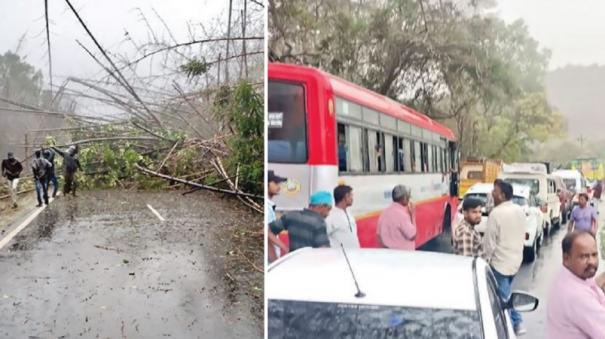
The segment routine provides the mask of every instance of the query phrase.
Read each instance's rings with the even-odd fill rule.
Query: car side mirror
[[[513,309],[519,312],[531,312],[537,309],[539,302],[538,298],[530,294],[523,292],[518,291],[512,293],[510,298],[506,305],[506,309]]]

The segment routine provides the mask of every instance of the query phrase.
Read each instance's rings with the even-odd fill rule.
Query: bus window
[[[421,146],[420,142],[416,141],[411,141],[412,149],[412,171],[416,173],[422,172],[422,163],[421,150]]]
[[[427,149],[426,153],[427,155],[427,161],[428,167],[427,165],[428,171],[430,173],[434,172],[435,167],[434,164],[434,149],[432,145],[427,145],[429,144],[426,145]]]
[[[428,172],[428,147],[426,143],[420,143],[420,154],[421,168],[421,172],[425,173]]]
[[[369,141],[368,130],[364,128],[361,134],[362,138],[362,154],[363,168],[363,172],[370,172],[370,154],[369,150],[374,148],[369,148]]]
[[[386,170],[385,165],[385,144],[384,133],[378,132],[375,133],[376,137],[376,144],[377,142],[376,151],[376,157],[377,167],[379,172],[383,172]]]
[[[445,173],[446,172],[447,172],[447,162],[445,154],[445,151],[442,147],[441,149],[440,147],[439,152],[441,152],[441,172]]]
[[[348,169],[349,172],[354,172],[358,173],[363,171],[363,162],[362,153],[363,149],[362,142],[362,132],[361,128],[352,126],[347,126],[349,139],[348,140],[348,149],[349,161],[350,161]]]
[[[338,133],[337,139],[338,141],[338,156],[339,172],[347,172],[347,154],[348,152],[347,147],[346,128],[344,124],[338,123],[337,127]]]
[[[405,165],[409,166],[406,159],[406,155],[407,155],[409,159],[409,152],[406,152],[404,148],[404,139],[402,138],[394,137],[393,140],[396,158],[395,167],[395,172],[401,172],[405,171]],[[409,145],[408,148],[409,150]]]
[[[382,133],[375,131],[367,130],[367,146],[369,162],[369,172],[376,173],[384,170],[383,159],[384,161],[384,142],[382,137]]]
[[[411,172],[413,171],[412,166],[412,148],[411,143],[407,142],[404,142],[404,141],[403,137],[402,139],[401,137],[400,142],[403,146],[402,148],[404,152],[403,161],[404,166],[403,169],[406,172]]]
[[[443,173],[442,154],[442,149],[439,147],[434,148],[436,149],[437,165],[436,172],[441,173]]]
[[[393,150],[394,162],[393,166],[394,165],[392,170],[395,172],[401,172],[400,167],[402,167],[403,163],[403,153],[400,149],[400,138],[393,136],[392,139],[393,147],[392,145]]]
[[[434,168],[434,172],[439,173],[440,171],[439,161],[438,148],[437,146],[433,146],[433,158]]]
[[[397,138],[391,135],[385,134],[384,137],[385,153],[386,171],[389,172],[396,171],[396,154],[395,150],[397,149]]]
[[[303,85],[274,81],[269,81],[268,88],[268,161],[276,163],[305,163],[307,160],[307,146],[306,142],[307,132],[306,125],[305,94]]]

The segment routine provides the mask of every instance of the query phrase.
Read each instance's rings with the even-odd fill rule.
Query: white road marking
[[[33,213],[16,228],[12,231],[6,236],[0,240],[0,249],[7,245],[15,236],[32,222],[48,205],[44,205],[35,209]],[[55,199],[53,198],[49,198],[49,205]],[[59,191],[56,196],[60,195]]]
[[[153,213],[162,221],[166,221],[165,220],[150,204],[147,204],[147,206],[151,211]]]

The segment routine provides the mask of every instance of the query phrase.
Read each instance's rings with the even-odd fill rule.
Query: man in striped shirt
[[[309,207],[301,211],[295,211],[284,214],[280,219],[269,224],[272,233],[277,235],[283,231],[288,231],[289,245],[289,249],[291,252],[304,247],[311,247],[315,248],[326,247],[330,247],[330,242],[328,237],[325,219],[329,214],[333,204],[332,194],[325,191],[321,191],[312,195],[309,200]]]
[[[473,228],[481,222],[482,213],[481,210],[483,206],[482,201],[472,198],[468,198],[463,201],[462,208],[464,217],[456,228],[455,230],[453,246],[454,254],[473,257],[480,256],[482,251],[482,241],[481,236],[477,230]]]

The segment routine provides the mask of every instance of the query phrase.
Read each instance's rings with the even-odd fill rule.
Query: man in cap
[[[17,187],[19,182],[19,178],[22,171],[23,167],[19,161],[15,158],[13,152],[8,152],[7,159],[4,159],[1,164],[1,168],[2,176],[6,178],[8,189],[10,193],[13,205],[13,208],[17,208]]]
[[[268,197],[266,205],[266,213],[268,225],[276,220],[275,207],[276,206],[272,199],[277,195],[278,195],[281,189],[281,183],[286,181],[288,179],[276,175],[273,170],[268,170],[268,185],[267,189]],[[279,238],[279,237],[271,232],[268,232],[268,252],[269,262],[275,261],[279,256],[284,255],[288,252],[288,248]]]
[[[73,192],[73,196],[76,197],[76,190],[75,173],[78,169],[82,170],[80,163],[77,157],[77,146],[70,146],[66,152],[61,151],[53,146],[52,149],[64,158],[64,177],[65,181],[64,185],[63,192],[66,195],[71,192]]]
[[[325,218],[328,216],[333,204],[332,194],[326,191],[320,191],[313,194],[310,198],[309,207],[301,211],[296,211],[285,214],[282,218],[271,223],[270,226],[271,232],[276,235],[285,230],[288,230],[290,252],[305,247],[310,247],[317,248],[330,246],[330,242],[327,233]]]
[[[411,192],[405,185],[396,185],[392,191],[392,197],[393,203],[383,211],[378,221],[377,233],[379,244],[386,248],[415,251],[416,230],[415,211],[415,206],[411,200]]]

